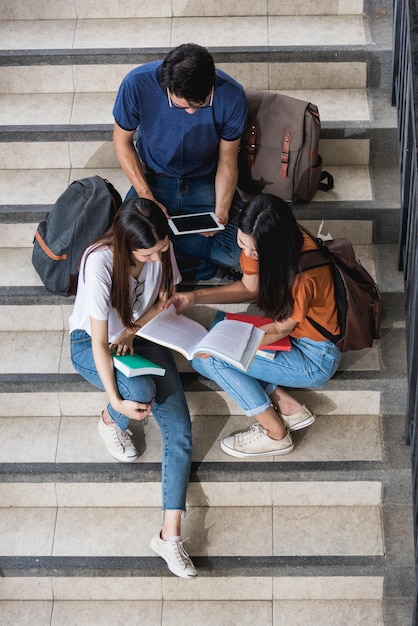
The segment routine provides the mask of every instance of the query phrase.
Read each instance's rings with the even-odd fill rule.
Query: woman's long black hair
[[[106,233],[95,241],[90,252],[100,247],[108,245],[112,246],[113,256],[113,272],[111,296],[111,304],[117,311],[125,327],[132,327],[134,323],[130,293],[130,268],[135,262],[132,252],[139,249],[150,249],[166,238],[169,231],[168,222],[160,207],[152,201],[144,198],[133,198],[124,202],[118,210],[111,226]],[[172,294],[173,284],[173,275],[170,257],[170,249],[162,253],[162,279],[160,290],[165,293],[167,297]]]
[[[283,321],[291,315],[293,304],[291,289],[298,272],[298,260],[303,241],[303,236],[288,204],[276,196],[269,194],[261,194],[251,199],[241,210],[238,220],[238,226],[241,231],[252,238],[258,255],[259,269],[259,285],[256,305],[266,314],[276,320]]]

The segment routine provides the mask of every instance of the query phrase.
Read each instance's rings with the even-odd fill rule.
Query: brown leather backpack
[[[287,202],[306,202],[312,199],[318,189],[326,191],[333,188],[333,180],[330,173],[322,170],[322,159],[318,152],[320,128],[320,117],[316,105],[275,92],[256,90],[246,90],[248,109],[248,122],[241,140],[239,156],[239,175],[238,186],[242,191],[255,195],[261,192],[275,194]]]

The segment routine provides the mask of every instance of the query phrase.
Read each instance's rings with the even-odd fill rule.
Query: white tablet
[[[168,221],[173,233],[177,235],[198,233],[221,230],[225,229],[224,225],[219,223],[214,212],[207,212],[205,213],[199,213],[176,216],[172,216]]]

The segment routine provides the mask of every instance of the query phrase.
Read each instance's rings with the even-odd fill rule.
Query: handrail
[[[418,62],[418,14],[415,0],[393,0],[393,63],[392,104],[396,105],[398,122],[398,137],[401,186],[401,207],[399,253],[399,267],[404,273],[406,314],[407,375],[408,387],[405,440],[411,447],[413,508],[415,561],[416,582],[418,580],[418,420],[418,319],[416,313],[418,305],[418,262],[417,155]],[[418,596],[416,587],[413,624],[418,624]]]

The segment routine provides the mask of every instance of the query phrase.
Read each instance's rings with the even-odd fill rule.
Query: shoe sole
[[[115,453],[112,452],[106,447],[107,452],[115,459],[121,462],[130,463],[132,463],[136,461],[139,455],[133,457],[129,457],[123,456],[124,455],[119,456]]]
[[[315,421],[315,416],[312,415],[302,421],[297,423],[290,427],[288,429],[289,432],[292,432],[303,429],[307,427],[312,425]],[[286,416],[283,416],[283,419],[286,420]]]
[[[184,579],[192,579],[197,577],[197,573],[193,575],[188,574],[186,573],[182,570],[178,570],[171,566],[171,564],[166,559],[159,551],[157,546],[155,546],[153,541],[151,541],[150,546],[154,553],[164,560],[169,570],[170,571],[175,575]]]
[[[287,454],[293,451],[294,445],[288,447],[281,450],[277,450],[273,451],[257,453],[247,453],[235,450],[228,447],[223,444],[222,440],[220,445],[222,450],[229,455],[239,458],[249,458],[263,456],[275,456]]]

